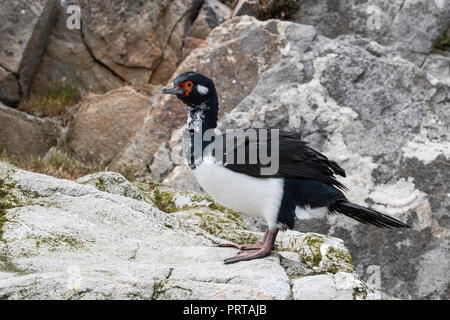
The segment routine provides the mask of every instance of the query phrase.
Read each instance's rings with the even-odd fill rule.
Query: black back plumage
[[[270,167],[270,164],[263,164],[260,158],[260,148],[267,148],[269,158],[272,154],[271,145],[275,135],[272,129],[248,129],[244,131],[245,137],[251,131],[256,131],[257,135],[257,139],[242,139],[238,141],[233,134],[227,133],[222,134],[224,146],[224,150],[226,150],[225,145],[230,139],[234,140],[234,160],[228,163],[226,161],[226,151],[223,159],[216,158],[220,161],[224,162],[224,166],[230,170],[256,177],[267,178],[298,178],[318,180],[346,191],[346,187],[336,179],[335,175],[346,176],[345,171],[335,162],[329,159],[324,155],[307,146],[306,142],[300,139],[300,135],[290,132],[279,130],[279,169],[274,175],[261,175],[261,168],[266,167]],[[237,159],[238,149],[242,147],[245,151],[245,163],[237,163]],[[256,163],[250,163],[249,153],[258,154]],[[264,130],[268,134],[262,134]]]

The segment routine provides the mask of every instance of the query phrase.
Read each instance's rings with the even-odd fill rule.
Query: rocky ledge
[[[264,259],[229,265],[223,265],[223,259],[235,255],[236,249],[220,248],[216,244],[232,241],[238,243],[255,241],[262,234],[247,231],[239,214],[222,207],[201,193],[176,191],[160,185],[133,184],[117,173],[103,172],[84,177],[75,182],[20,170],[0,161],[0,299],[382,299],[382,293],[371,288],[356,275],[351,257],[340,239],[318,234],[289,231],[281,233],[277,242],[277,252]]]

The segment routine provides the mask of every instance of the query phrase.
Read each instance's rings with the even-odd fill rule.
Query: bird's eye
[[[192,88],[193,86],[193,82],[192,81],[188,81],[187,83],[186,81],[186,85],[188,88]]]

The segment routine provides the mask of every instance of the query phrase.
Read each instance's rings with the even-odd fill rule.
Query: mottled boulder
[[[137,187],[133,185],[124,177],[122,175],[115,172],[100,172],[92,174],[79,178],[76,182],[80,184],[89,185],[95,186],[98,190],[131,198],[138,200],[143,200],[143,196],[141,191]]]
[[[226,20],[230,18],[230,8],[217,0],[205,0],[202,5],[197,17],[196,18],[189,31],[188,36],[195,38],[202,39],[206,39],[211,31],[213,29],[224,22]]]
[[[142,1],[116,0],[107,2],[99,0],[80,0],[83,27],[82,32],[85,43],[95,58],[124,80],[134,85],[142,85],[147,83],[160,84],[166,82],[175,69],[181,57],[184,38],[189,27],[197,13],[201,4],[201,0],[177,1]]]
[[[163,143],[160,147],[156,153],[154,157],[152,157],[148,164],[148,168],[150,172],[152,178],[156,181],[161,181],[161,179],[166,177],[170,173],[174,166],[172,161],[171,154],[170,150],[167,143]]]
[[[239,215],[217,205],[207,197],[190,192],[180,193],[160,186],[144,186],[141,192],[145,200],[141,201],[129,197],[124,185],[124,177],[118,180],[118,188],[111,187],[118,176],[110,173],[97,173],[94,180],[107,181],[107,189],[104,184],[86,185],[20,170],[0,161],[0,298],[5,299],[301,299],[309,296],[318,299],[334,297],[337,291],[341,294],[336,298],[351,299],[383,299],[380,292],[369,287],[352,272],[344,273],[345,265],[334,274],[321,270],[314,271],[301,262],[291,239],[304,236],[299,233],[281,234],[280,252],[263,259],[230,265],[223,265],[223,259],[237,253],[236,249],[216,247],[224,241],[249,241],[263,234],[245,231]],[[317,235],[324,243],[339,240]],[[320,279],[325,276],[336,280],[335,285]],[[93,176],[85,179],[91,181]]]
[[[256,17],[258,14],[257,5],[258,7],[258,1],[254,0],[239,0],[233,10],[232,17],[247,15],[248,16],[252,16]]]
[[[60,129],[58,124],[51,120],[35,117],[8,107],[0,103],[0,146],[2,150],[6,151],[7,155],[14,157],[20,160],[25,160],[33,156],[44,156],[50,148],[57,145],[60,134]]]
[[[39,95],[44,93],[56,86],[63,84],[67,84],[72,86],[83,92],[102,93],[115,89],[123,85],[124,81],[110,70],[96,60],[85,44],[82,36],[81,29],[77,29],[75,24],[73,29],[67,27],[68,22],[72,22],[75,13],[68,10],[69,2],[58,3],[58,10],[57,21],[50,34],[47,44],[34,80],[31,89],[31,93]],[[78,1],[70,1],[70,5],[80,4]]]
[[[300,221],[296,229],[306,232],[317,232],[336,236],[344,240],[356,262],[356,270],[364,277],[370,276],[369,267],[373,265],[381,267],[381,281],[383,290],[394,296],[420,298],[448,298],[449,259],[448,206],[448,172],[446,164],[450,155],[450,146],[448,141],[449,123],[449,87],[404,59],[389,59],[377,53],[382,47],[372,42],[372,50],[366,50],[346,39],[331,39],[317,35],[313,27],[287,22],[274,21],[260,22],[248,16],[230,20],[214,30],[211,35],[223,34],[230,44],[239,42],[244,34],[270,34],[271,44],[277,44],[278,58],[267,62],[252,76],[256,83],[252,83],[250,95],[241,86],[221,88],[222,77],[213,77],[219,90],[219,97],[246,94],[235,106],[231,100],[221,101],[222,113],[218,129],[257,127],[281,128],[297,132],[313,147],[339,163],[347,172],[347,178],[341,181],[350,188],[349,199],[389,214],[413,226],[411,231],[385,231],[362,225],[343,216],[330,216],[324,221]],[[175,166],[164,181],[176,185],[180,181],[183,188],[189,186],[198,187],[186,167],[174,160],[179,152],[180,134],[174,129],[169,145]],[[198,55],[196,69],[207,74],[226,74],[232,72],[233,64],[222,65],[208,59],[211,47],[197,48],[190,57]],[[242,45],[254,48],[256,42],[247,41]],[[212,64],[215,68],[206,70]]]
[[[323,300],[325,295],[325,300],[350,300],[377,299],[381,299],[382,297],[380,293],[368,292],[367,284],[356,278],[351,274],[343,272],[340,272],[334,275],[328,274],[304,277],[297,279],[293,281],[292,291],[294,300]],[[320,288],[320,290],[312,289],[310,288]]]
[[[18,0],[0,2],[0,19],[2,22],[2,26],[0,34],[0,67],[16,76],[23,95],[27,94],[37,69],[49,35],[50,31],[55,19],[56,1],[50,0],[37,0],[30,2],[26,2]],[[3,81],[11,82],[11,78],[3,79],[0,75],[0,88],[5,85]],[[11,102],[8,98],[5,102]]]
[[[70,126],[67,135],[67,144],[70,149],[76,156],[89,162],[93,162],[104,166],[112,162],[114,159],[132,139],[141,126],[144,118],[151,106],[151,98],[138,92],[131,87],[126,86],[101,95],[90,94],[83,101]]]
[[[422,65],[427,56],[431,51],[434,43],[447,28],[450,20],[450,7],[446,0],[396,0],[392,1],[376,0],[363,1],[355,0],[347,0],[339,1],[329,0],[323,1],[305,0],[301,2],[301,7],[294,19],[298,23],[314,25],[319,33],[332,38],[340,36],[347,36],[351,38],[364,38],[373,40],[386,47],[387,53],[392,56],[398,55],[414,63],[418,66]]]
[[[191,27],[184,42],[183,49],[183,58],[187,57],[196,47],[203,43],[202,39],[203,40],[207,38],[210,33],[212,29],[224,22],[226,20],[230,18],[231,12],[230,8],[217,0],[204,0],[202,6],[197,16]]]
[[[15,77],[12,73],[8,72],[0,66],[0,100],[7,104],[14,104],[18,102],[20,98],[20,91],[18,83]]]
[[[426,72],[438,80],[450,86],[450,56],[440,55],[434,54],[430,54],[427,58],[424,63],[423,68]]]

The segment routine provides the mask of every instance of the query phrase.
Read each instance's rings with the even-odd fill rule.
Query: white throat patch
[[[208,94],[209,90],[208,88],[202,85],[197,85],[197,90],[201,95],[205,95]]]

